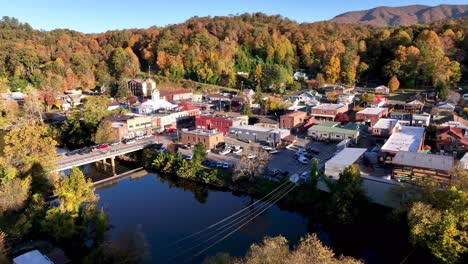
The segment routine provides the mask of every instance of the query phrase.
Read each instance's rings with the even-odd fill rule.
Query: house
[[[364,122],[370,126],[372,126],[378,122],[380,118],[385,117],[388,115],[388,109],[386,108],[366,108],[356,113],[355,120],[360,122]]]
[[[215,94],[209,94],[205,96],[207,100],[212,101],[221,101],[230,102],[232,97],[232,95],[227,93],[221,94],[223,93],[219,93]]]
[[[280,128],[286,129],[290,129],[295,128],[303,124],[308,118],[308,117],[307,113],[299,111],[294,112],[290,113],[280,116]]]
[[[454,168],[455,162],[454,158],[452,156],[448,156],[402,151],[398,151],[392,161],[392,178],[402,181],[411,181],[417,179],[427,178],[429,177],[444,182],[448,182],[451,180],[450,171]]]
[[[388,99],[382,96],[377,96],[379,95],[375,96],[376,100],[371,104],[371,107],[379,108],[384,106],[388,103]]]
[[[148,100],[142,103],[137,103],[131,106],[131,112],[135,113],[136,114],[151,114],[161,109],[167,110],[176,108],[177,106],[165,100],[160,98],[160,91],[155,88],[154,88],[151,93],[151,99]]]
[[[120,103],[116,101],[114,101],[108,104],[108,111],[111,111],[116,110],[120,108]]]
[[[150,79],[142,80],[144,79],[129,79],[127,82],[128,88],[133,96],[141,97],[145,97],[149,95],[149,91],[150,92],[157,88],[156,87],[156,82]]]
[[[435,113],[439,114],[444,113],[453,113],[456,107],[451,103],[443,102],[439,102],[433,109]]]
[[[391,135],[393,131],[394,128],[399,121],[400,120],[388,118],[381,118],[374,124],[370,130],[371,130],[371,134],[374,136],[378,136],[387,137]]]
[[[258,126],[266,128],[278,128],[280,127],[276,117],[270,116],[260,116],[256,117],[257,121],[253,124],[256,126]]]
[[[411,101],[402,105],[397,105],[396,104],[395,109],[400,111],[402,112],[413,113],[418,113],[423,111],[424,104],[422,101],[418,100],[415,100]]]
[[[242,126],[238,126],[229,128],[229,137],[248,142],[262,142],[274,147],[282,143],[285,138],[290,135],[290,131],[286,129],[271,128],[267,128],[259,126],[249,125]]]
[[[306,74],[307,73],[301,72],[295,72],[293,76],[293,79],[296,81],[303,80],[307,80],[308,78]]]
[[[287,100],[288,100],[293,103],[297,101],[299,103],[306,104],[310,104],[311,101],[316,101],[322,96],[315,91],[316,90],[312,90],[310,91],[302,91],[296,92],[288,97]]]
[[[391,135],[382,147],[381,150],[382,153],[392,156],[400,151],[417,152],[421,151],[423,146],[425,132],[424,128],[420,127],[403,126],[398,123],[394,127]]]
[[[307,132],[308,136],[309,136],[316,140],[323,140],[340,141],[346,139],[350,139],[357,143],[359,135],[359,130],[349,127],[351,126],[340,127],[338,122],[323,122],[318,125],[314,125],[309,128]]]
[[[367,150],[366,148],[345,148],[339,152],[329,160],[325,164],[325,175],[337,179],[339,178],[339,175],[345,168],[350,166],[359,162]]]
[[[333,121],[338,113],[344,113],[348,111],[348,106],[344,104],[333,104],[325,103],[327,104],[323,104],[312,107],[311,111],[311,115],[315,118],[315,122],[320,123],[326,121]]]
[[[348,93],[343,93],[345,94],[341,94],[337,95],[337,103],[346,104],[351,104],[353,101],[356,95]]]
[[[456,127],[447,126],[443,127],[438,127],[436,131],[437,147],[439,151],[450,152],[465,153],[468,149],[468,130]]]
[[[196,130],[188,131],[182,131],[181,136],[181,143],[184,144],[196,145],[198,143],[202,143],[205,147],[206,150],[214,149],[219,143],[224,142],[224,138],[223,133],[220,132],[215,130],[211,130],[195,129]]]
[[[62,110],[67,111],[73,108],[82,104],[81,100],[85,97],[80,93],[72,93],[70,94],[65,94],[61,95],[56,98],[59,102],[61,106]]]
[[[200,115],[195,117],[195,125],[197,129],[211,130],[214,129],[221,132],[225,135],[229,132],[229,128],[233,126],[240,126],[248,124],[248,116],[244,115],[240,115],[236,117],[233,117],[225,115],[206,114],[204,115]]]
[[[426,113],[423,113],[419,114],[413,114],[412,116],[412,120],[411,125],[414,126],[421,127],[425,127],[430,125],[431,115],[432,114]]]
[[[153,132],[152,120],[150,116],[142,115],[123,115],[117,114],[115,115],[111,115],[103,119],[111,122],[113,131],[115,136],[116,140],[120,141],[126,138],[132,138],[145,135],[152,134]]]
[[[169,102],[179,101],[188,100],[192,100],[193,93],[191,90],[185,89],[177,89],[179,90],[167,91],[160,91],[160,99],[165,100]]]
[[[41,252],[37,250],[33,250],[16,257],[13,260],[13,264],[54,264],[47,256],[42,254]]]
[[[335,86],[334,86],[329,86],[323,88],[325,92],[325,95],[328,96],[332,93],[334,93],[337,95],[341,94],[350,93],[354,90],[354,87]]]
[[[401,123],[405,123],[410,126],[412,118],[412,114],[411,113],[403,112],[394,111],[390,112],[388,117],[393,119],[397,119],[404,122]]]
[[[389,88],[383,85],[381,85],[375,88],[374,89],[374,93],[377,94],[389,94],[390,90]]]

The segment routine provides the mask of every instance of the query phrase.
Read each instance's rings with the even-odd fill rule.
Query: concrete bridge
[[[163,140],[151,138],[147,139],[142,139],[130,144],[122,144],[111,146],[105,149],[95,149],[89,153],[70,155],[72,156],[64,156],[60,158],[57,162],[56,170],[59,172],[70,168],[101,161],[105,164],[109,165],[113,168],[115,168],[115,163],[114,161],[116,156],[122,155],[130,153],[141,150],[150,146],[156,143],[167,143],[167,139],[161,139]],[[110,160],[109,164],[106,160]]]

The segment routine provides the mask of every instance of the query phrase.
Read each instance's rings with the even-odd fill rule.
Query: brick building
[[[417,179],[430,177],[443,182],[448,182],[451,180],[450,171],[455,167],[455,161],[452,156],[448,156],[411,152],[398,151],[392,161],[392,178],[404,181],[411,181]]]
[[[388,109],[386,108],[367,108],[365,109],[360,111],[356,113],[355,120],[359,122],[363,122],[367,123],[371,126],[375,125],[378,121],[380,118],[385,117],[388,115]]]
[[[150,116],[136,115],[112,115],[105,118],[106,121],[110,121],[112,125],[113,131],[117,140],[120,141],[126,138],[133,138],[139,136],[147,135],[152,133],[152,121]]]
[[[327,104],[323,104],[313,107],[311,110],[311,114],[315,119],[315,123],[320,123],[326,121],[334,121],[335,118],[338,113],[344,113],[348,111],[348,106],[344,104],[331,104],[325,103]]]
[[[280,128],[287,129],[295,128],[303,124],[307,119],[307,113],[301,111],[297,111],[291,113],[280,116]]]
[[[214,149],[219,143],[224,142],[224,138],[223,133],[215,130],[211,130],[195,129],[197,130],[187,131],[182,131],[181,136],[181,140],[182,144],[187,144],[194,145],[200,142],[204,145],[206,150]]]
[[[248,124],[248,116],[240,115],[235,117],[219,114],[210,114],[208,115],[201,115],[195,117],[195,124],[197,129],[205,129],[210,130],[215,129],[221,132],[225,135],[229,132],[229,128],[233,126],[240,126]]]
[[[160,98],[167,101],[171,102],[174,101],[191,100],[193,95],[192,91],[191,90],[183,89],[177,89],[179,90],[167,91],[160,91]]]

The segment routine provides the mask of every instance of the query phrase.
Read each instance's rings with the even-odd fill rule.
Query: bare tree
[[[251,152],[251,158],[249,158],[247,154],[242,155],[240,161],[235,165],[234,169],[233,180],[236,181],[242,178],[246,177],[251,180],[256,177],[260,176],[266,171],[267,165],[271,158],[271,154],[266,151],[257,149]]]

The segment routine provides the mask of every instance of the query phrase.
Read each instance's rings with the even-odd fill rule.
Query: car
[[[140,140],[144,138],[143,136],[139,136],[134,139],[139,140]]]
[[[274,150],[270,150],[269,153],[272,154],[276,154],[280,152],[281,151],[276,150],[278,149],[272,149]]]
[[[239,154],[244,150],[240,148],[238,149],[234,150],[231,152],[235,154]]]
[[[314,148],[308,148],[308,151],[314,154],[319,154],[320,152],[318,149]]]
[[[269,146],[262,146],[262,149],[266,151],[270,151],[274,149],[273,148]]]
[[[71,156],[76,154],[76,152],[75,151],[71,151],[66,153],[65,152],[65,156]]]
[[[193,159],[193,155],[186,155],[185,158],[187,160],[192,160]]]
[[[186,145],[187,149],[192,149],[195,147],[189,143],[189,144]]]
[[[166,128],[165,132],[166,130],[166,133],[172,133],[177,131],[177,128]]]
[[[247,155],[248,160],[249,159],[252,159],[256,157],[256,156],[250,153]]]
[[[109,144],[109,146],[113,146],[118,145],[121,143],[117,141],[115,142],[113,142]]]
[[[225,155],[231,152],[231,149],[227,148],[224,149],[219,152],[220,155]]]
[[[152,134],[148,134],[143,137],[145,138],[150,138],[154,136]]]
[[[102,144],[98,146],[98,149],[105,149],[109,147],[109,145],[107,144]]]
[[[132,144],[136,142],[134,139],[127,139],[129,140],[125,140],[124,143],[127,144]]]
[[[220,161],[216,163],[216,167],[222,168],[223,166],[223,162],[220,162]]]
[[[308,158],[307,160],[307,158],[303,156],[299,156],[299,158],[297,160],[302,164],[308,164],[309,160]]]
[[[230,168],[231,166],[231,164],[227,162],[224,162],[223,164],[223,168],[226,169]]]

